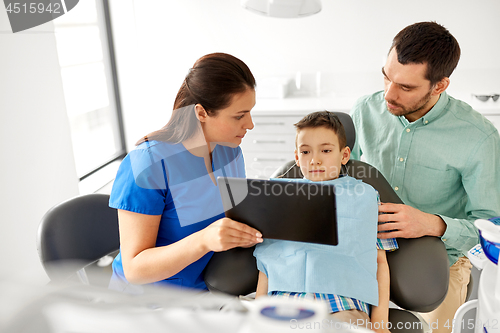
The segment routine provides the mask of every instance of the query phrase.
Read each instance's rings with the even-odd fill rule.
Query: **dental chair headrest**
[[[349,114],[344,112],[333,112],[339,119],[341,122],[343,124],[346,136],[346,143],[347,145],[350,149],[352,151],[355,143],[356,137],[355,129],[352,118],[351,118]]]

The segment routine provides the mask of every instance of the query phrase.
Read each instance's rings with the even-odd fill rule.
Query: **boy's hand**
[[[378,229],[378,238],[382,239],[391,238],[416,238],[428,235],[441,237],[446,230],[446,224],[439,216],[426,213],[407,205],[402,204],[382,203],[379,207],[379,213],[383,213],[378,215],[378,221],[384,224],[379,224]],[[380,231],[391,231],[389,232],[380,233]]]

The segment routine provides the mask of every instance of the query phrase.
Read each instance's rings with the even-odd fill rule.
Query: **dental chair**
[[[398,239],[399,250],[386,253],[390,270],[390,297],[392,302],[401,309],[391,308],[389,312],[389,320],[392,324],[391,332],[423,333],[424,329],[418,317],[411,312],[430,312],[439,306],[447,294],[449,275],[449,264],[446,250],[442,241],[436,237],[426,236],[415,239]],[[205,271],[205,282],[210,291],[224,293],[236,296],[241,295],[246,295],[255,291],[258,279],[258,272],[252,248],[236,248],[228,251],[215,253],[208,264]],[[403,203],[397,195],[387,181],[377,169],[362,161],[350,160],[345,166],[343,172],[372,186],[379,192],[381,201],[391,203]],[[295,161],[290,161],[274,172],[271,178],[303,178],[299,167],[295,165]],[[347,144],[352,150],[355,140],[355,129],[351,117],[346,113],[336,113],[344,126],[347,138]]]
[[[75,197],[54,206],[44,215],[39,225],[37,237],[37,250],[42,264],[51,282],[66,283],[81,283],[89,285],[99,285],[107,287],[111,273],[110,263],[119,250],[119,241],[118,218],[116,210],[108,206],[109,195],[95,193]]]

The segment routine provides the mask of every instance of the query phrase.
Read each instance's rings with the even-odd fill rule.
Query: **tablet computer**
[[[260,231],[264,238],[268,238],[333,245],[338,245],[336,206],[334,185],[306,182],[299,180],[268,180],[222,177],[218,177],[219,188],[226,217],[247,224]]]

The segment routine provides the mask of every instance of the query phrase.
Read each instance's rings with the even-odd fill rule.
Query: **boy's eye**
[[[324,153],[329,153],[333,150],[327,149],[323,150]]]

